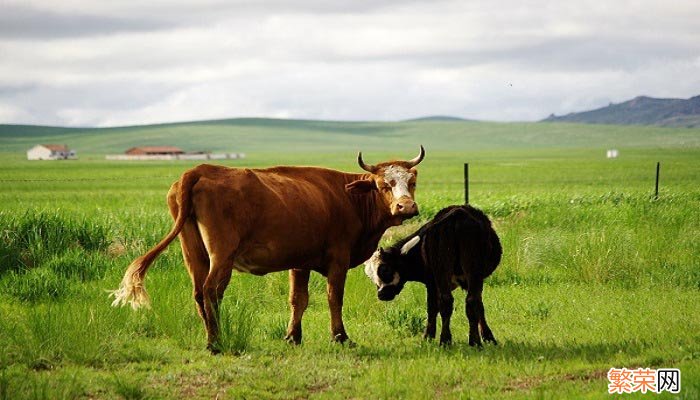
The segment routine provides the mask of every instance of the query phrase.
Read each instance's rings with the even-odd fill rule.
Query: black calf
[[[451,342],[450,320],[454,301],[452,292],[458,285],[467,291],[465,310],[469,323],[469,346],[481,346],[481,339],[496,344],[496,340],[486,322],[482,300],[483,280],[493,272],[501,260],[502,247],[489,219],[482,211],[467,205],[448,207],[440,211],[434,219],[387,250],[381,248],[366,262],[365,271],[378,287],[378,299],[385,301],[393,300],[400,292],[407,281],[423,282],[427,289],[427,324],[424,337],[431,339],[435,337],[437,313],[441,314],[442,326],[440,344],[447,344]]]

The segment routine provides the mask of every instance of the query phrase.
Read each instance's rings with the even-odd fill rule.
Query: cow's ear
[[[376,186],[373,180],[368,179],[366,180],[357,180],[345,185],[346,191],[352,194],[362,194],[367,193],[373,190],[376,190]]]
[[[421,239],[420,236],[415,236],[415,237],[411,239],[407,242],[401,247],[401,254],[404,255],[408,253],[415,245],[419,243],[420,239]]]

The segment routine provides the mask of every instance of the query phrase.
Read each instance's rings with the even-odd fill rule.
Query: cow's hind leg
[[[240,237],[238,232],[235,228],[236,222],[233,216],[227,214],[218,206],[212,203],[211,197],[200,197],[199,201],[195,196],[195,212],[197,216],[197,226],[209,257],[209,271],[203,286],[203,299],[205,318],[205,324],[207,332],[207,348],[214,354],[221,352],[221,344],[219,340],[219,305],[230,280],[235,260],[240,243]]]
[[[498,344],[491,330],[486,321],[485,316],[484,307],[482,297],[482,292],[480,292],[478,298],[479,325],[482,338],[484,341],[493,343],[494,345]]]
[[[450,279],[446,274],[442,274],[435,280],[437,303],[442,324],[440,336],[440,345],[450,345],[452,342],[452,335],[450,326],[454,303]]]
[[[441,317],[442,326],[441,330],[440,341],[440,345],[448,345],[452,343],[452,337],[450,325],[452,312],[453,312],[454,298],[448,286],[447,290],[443,288],[439,289],[439,310]]]
[[[180,234],[180,239],[183,256],[193,283],[193,296],[197,306],[197,310],[206,327],[206,315],[204,301],[204,285],[209,272],[210,261],[195,222],[187,221]]]
[[[469,324],[469,346],[482,346],[481,341],[481,337],[479,333],[478,327],[480,319],[480,309],[479,304],[481,303],[481,294],[483,286],[483,280],[479,278],[470,277],[468,281],[468,290],[465,307],[466,314]],[[482,305],[481,310],[484,310]]]
[[[308,305],[309,296],[308,291],[308,286],[310,275],[310,270],[291,269],[289,273],[290,290],[289,299],[291,310],[291,315],[286,334],[285,339],[291,343],[296,344],[300,344],[302,340],[302,317]]]
[[[206,319],[204,307],[204,295],[203,291],[204,283],[209,272],[209,257],[196,223],[193,219],[189,219],[185,223],[179,235],[183,258],[193,283],[193,294],[196,304],[198,313],[206,325]],[[179,211],[179,206],[177,202],[177,192],[179,189],[179,182],[176,182],[173,186],[168,195],[168,206],[173,219],[177,219]]]
[[[218,261],[217,257],[212,257],[210,264],[211,265],[209,274],[206,279],[204,285],[204,306],[206,317],[206,323],[208,339],[207,347],[212,353],[216,354],[221,352],[219,340],[219,307],[225,290],[231,278],[233,259],[228,257]]]
[[[439,303],[435,286],[432,282],[426,283],[427,293],[427,321],[425,331],[423,335],[424,339],[434,339],[436,334],[436,322],[438,311],[438,303]]]

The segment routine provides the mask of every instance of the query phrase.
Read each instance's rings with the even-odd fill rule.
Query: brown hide
[[[195,170],[202,175],[192,189],[192,213],[208,252],[225,250],[235,242],[234,269],[259,275],[291,268],[316,270],[326,275],[327,262],[334,257],[345,258],[350,268],[360,264],[371,255],[385,229],[401,223],[401,219],[392,216],[376,190],[354,196],[346,192],[345,185],[354,181],[368,179],[369,175],[349,174],[327,169],[307,167],[278,167],[262,170],[229,168],[207,165],[202,165]],[[169,197],[177,199],[180,186],[178,181],[171,188]]]

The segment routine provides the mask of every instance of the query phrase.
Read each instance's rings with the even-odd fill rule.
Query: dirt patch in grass
[[[550,382],[562,382],[566,381],[583,382],[588,382],[605,378],[607,375],[607,370],[598,370],[577,374],[552,375],[544,376],[536,376],[514,379],[504,386],[503,391],[509,392],[516,391],[526,391]]]

